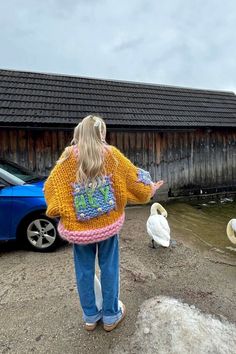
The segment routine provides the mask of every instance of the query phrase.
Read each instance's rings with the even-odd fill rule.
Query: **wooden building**
[[[60,75],[4,70],[0,70],[0,156],[14,161],[42,174],[48,174],[64,147],[70,143],[74,128],[82,118],[91,113],[100,114],[105,120],[108,127],[108,142],[118,147],[137,165],[149,171],[154,180],[163,179],[168,183],[169,195],[180,195],[192,193],[236,190],[236,98],[234,93],[209,90],[204,90],[140,83],[97,79]]]

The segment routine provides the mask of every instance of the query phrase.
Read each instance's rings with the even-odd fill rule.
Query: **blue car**
[[[57,221],[49,218],[45,215],[46,205],[43,192],[43,188],[45,177],[38,176],[24,168],[10,161],[0,158],[0,240],[12,240],[14,239],[36,251],[50,251],[55,249],[61,241],[57,231]]]

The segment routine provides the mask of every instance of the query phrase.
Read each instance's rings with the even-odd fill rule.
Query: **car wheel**
[[[30,248],[35,251],[45,252],[54,250],[58,246],[61,241],[61,239],[57,231],[57,226],[54,220],[49,218],[42,214],[40,215],[35,215],[25,221],[23,228],[23,234],[25,244]]]

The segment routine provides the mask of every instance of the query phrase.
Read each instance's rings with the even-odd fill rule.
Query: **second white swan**
[[[228,223],[226,230],[227,235],[230,241],[234,244],[236,244],[236,219],[231,219]]]

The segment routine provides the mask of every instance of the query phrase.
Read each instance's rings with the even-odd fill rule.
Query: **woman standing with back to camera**
[[[158,188],[162,186],[163,181],[153,183],[148,172],[136,167],[116,148],[107,144],[105,140],[106,136],[106,126],[104,120],[98,116],[89,115],[82,120],[75,129],[72,146],[67,147],[51,172],[44,186],[45,197],[47,204],[46,215],[50,217],[60,217],[58,228],[60,236],[73,244],[74,261],[77,286],[86,330],[94,330],[98,322],[102,319],[104,330],[109,331],[114,329],[124,318],[126,314],[126,307],[119,299],[119,234],[125,218],[124,209],[127,203],[140,204],[148,203]],[[101,272],[101,283],[103,303],[101,309],[97,308],[94,287],[95,265],[96,252],[98,256],[98,261]]]

